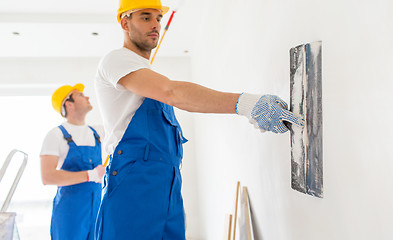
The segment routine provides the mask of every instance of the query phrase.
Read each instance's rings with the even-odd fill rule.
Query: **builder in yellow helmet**
[[[106,151],[111,154],[111,161],[107,171],[104,192],[96,227],[96,239],[147,239],[152,240],[165,239],[176,240],[185,239],[184,213],[181,192],[182,179],[178,168],[183,156],[182,144],[186,142],[172,106],[191,112],[212,113],[224,113],[244,115],[259,129],[280,133],[289,131],[282,121],[290,122],[302,126],[304,121],[287,110],[287,104],[278,97],[270,95],[259,95],[218,92],[189,82],[173,81],[151,69],[149,62],[151,52],[158,44],[162,18],[169,8],[162,6],[160,0],[121,0],[117,18],[124,32],[124,46],[107,54],[100,62],[95,81],[97,95],[104,122],[105,131],[108,135],[106,139]]]
[[[85,124],[85,116],[92,108],[88,97],[83,94],[84,85],[80,84],[74,86],[66,85],[59,88],[52,94],[52,104],[54,109],[67,120],[59,126],[52,129],[46,136],[40,153],[41,161],[41,170],[42,180],[45,185],[58,185],[57,193],[54,199],[51,223],[51,238],[54,240],[68,240],[72,239],[79,240],[93,240],[95,223],[101,198],[101,184],[105,169],[102,165],[102,160],[100,136],[95,129]],[[103,128],[96,128],[102,135]]]

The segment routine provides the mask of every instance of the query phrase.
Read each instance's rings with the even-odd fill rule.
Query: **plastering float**
[[[291,140],[291,187],[296,190],[310,195],[322,198],[323,194],[322,130],[323,130],[322,121],[322,42],[318,41],[297,46],[290,49],[290,110],[296,115],[305,117],[305,127],[303,128],[296,126],[290,126]]]

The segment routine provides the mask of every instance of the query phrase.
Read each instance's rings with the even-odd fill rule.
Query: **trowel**
[[[289,126],[291,138],[291,186],[294,190],[317,197],[323,198],[323,189],[322,134],[323,127],[322,124],[322,41],[317,41],[300,45],[290,49],[290,111],[298,116],[302,116],[305,120],[305,124],[304,128],[293,125]]]

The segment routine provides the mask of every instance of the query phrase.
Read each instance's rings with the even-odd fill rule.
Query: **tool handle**
[[[107,166],[109,162],[109,155],[108,155],[103,166],[106,167],[107,167]]]
[[[163,34],[159,42],[158,46],[157,46],[153,56],[151,59],[150,64],[152,65],[153,62],[157,53],[159,48],[160,48],[161,43],[165,35],[165,34],[169,27],[173,18],[174,14],[177,11],[173,10],[171,15],[167,23]]]
[[[168,30],[169,27],[173,18],[174,14],[176,11],[172,11],[172,13],[169,19],[165,28],[165,30]]]

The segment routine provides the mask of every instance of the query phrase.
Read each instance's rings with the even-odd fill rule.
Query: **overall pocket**
[[[127,164],[114,168],[112,165],[108,173],[107,182],[107,189],[103,192],[107,192],[109,198],[112,194],[114,192],[127,176],[129,174],[131,174],[131,170],[135,167],[136,161],[134,158],[133,160],[130,160]],[[118,160],[120,161],[125,159],[112,159],[114,160]]]

